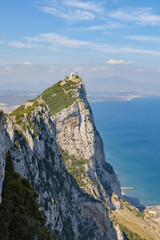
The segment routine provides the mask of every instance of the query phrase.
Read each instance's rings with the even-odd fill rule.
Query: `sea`
[[[115,172],[116,172],[120,181],[121,187],[132,187],[132,190],[123,190],[127,196],[131,198],[136,202],[146,206],[160,205],[160,97],[145,97],[141,98],[135,98],[130,101],[117,101],[95,102],[90,102],[96,126],[103,140],[106,159],[113,167]]]

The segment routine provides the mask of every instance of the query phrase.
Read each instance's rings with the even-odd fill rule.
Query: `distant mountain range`
[[[0,104],[3,103],[7,104],[6,105],[6,107],[12,107],[10,106],[20,105],[27,101],[28,99],[32,99],[36,97],[39,94],[35,92],[23,91],[7,90],[0,90]]]
[[[135,91],[144,92],[149,91],[153,91],[156,93],[160,93],[160,83],[155,83],[135,82],[114,76],[112,77],[104,78],[100,78],[90,79],[87,81],[86,82],[86,86],[90,92],[115,92],[120,92],[120,91],[124,92]]]
[[[148,96],[159,96],[160,94],[160,83],[152,83],[154,84],[149,83],[139,82],[135,82],[113,76],[114,77],[104,78],[97,78],[88,80],[86,83],[87,88],[88,92],[88,97],[89,101],[128,101],[132,99],[132,98]]]

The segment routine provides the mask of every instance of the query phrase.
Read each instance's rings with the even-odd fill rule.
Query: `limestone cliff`
[[[53,239],[118,239],[116,231],[109,217],[107,209],[99,202],[79,188],[74,178],[68,173],[63,164],[63,160],[57,145],[55,132],[56,132],[55,126],[50,117],[50,113],[47,106],[40,97],[40,98],[34,101],[30,101],[23,105],[9,116],[5,120],[4,130],[5,140],[7,143],[6,152],[9,148],[12,157],[15,171],[21,174],[21,176],[27,178],[30,182],[34,189],[39,195],[38,202],[46,218],[47,225],[52,232]],[[4,119],[4,115],[2,114],[1,118]],[[4,163],[2,172],[4,172]]]
[[[43,213],[46,218],[46,223],[52,233],[53,239],[96,240],[110,240],[137,239],[127,237],[131,235],[141,240],[144,236],[148,239],[155,235],[157,240],[159,236],[159,229],[154,225],[155,231],[153,225],[142,217],[141,221],[137,215],[139,211],[129,205],[121,199],[120,185],[116,175],[111,165],[105,161],[103,143],[94,123],[93,115],[87,100],[85,88],[82,79],[77,76],[72,76],[61,81],[48,89],[36,99],[28,102],[20,107],[4,119],[4,114],[0,113],[0,143],[1,147],[0,154],[0,189],[1,191],[5,170],[5,154],[9,149],[13,162],[15,171],[19,173],[23,177],[28,179],[36,192],[39,194],[38,202]],[[138,224],[145,222],[143,234],[147,230],[148,238],[135,229],[130,229],[128,222],[128,215]],[[131,211],[127,213],[129,207]]]
[[[84,84],[81,78],[76,78],[73,76],[70,80],[66,79],[60,83],[60,87],[64,90],[61,94],[68,94],[65,90],[65,86],[68,82],[72,82],[75,84],[72,88],[72,97],[76,98],[72,104],[55,114],[51,117],[55,123],[57,135],[57,141],[60,147],[66,167],[71,174],[75,177],[80,187],[90,194],[95,198],[104,202],[110,204],[113,193],[116,193],[120,198],[121,196],[120,184],[114,171],[111,165],[105,161],[104,149],[102,140],[95,126],[92,112],[87,99],[85,88]],[[77,166],[77,162],[79,162],[80,166]],[[61,98],[60,93],[58,98]],[[54,93],[54,86],[52,90]]]

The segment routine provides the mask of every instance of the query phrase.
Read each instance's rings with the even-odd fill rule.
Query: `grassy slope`
[[[141,239],[150,240],[157,240],[159,239],[159,235],[157,234],[156,230],[160,231],[160,226],[156,223],[144,217],[143,213],[139,212],[136,208],[130,205],[129,203],[125,202],[122,199],[123,203],[123,209],[117,209],[114,213],[114,215],[122,227],[122,230],[128,229],[131,232],[138,234],[141,238]],[[133,238],[128,238],[131,239]],[[152,227],[151,225],[152,223]]]
[[[59,112],[63,109],[66,108],[73,103],[76,99],[74,96],[74,90],[76,89],[77,83],[72,81],[67,81],[66,84],[62,85],[61,86],[62,81],[61,81],[57,83],[43,92],[42,97],[43,99],[49,107],[51,114],[52,115],[53,115]]]
[[[62,109],[66,108],[72,104],[76,99],[76,98],[74,95],[74,93],[78,85],[77,86],[77,82],[74,82],[70,80],[67,80],[65,84],[62,84],[62,81],[60,81],[47,89],[43,92],[41,96],[44,101],[49,107],[51,115],[53,115],[61,111]],[[31,113],[35,108],[39,106],[37,99],[36,99],[28,101],[33,103],[32,106],[27,106],[29,107],[25,108],[25,105],[22,105],[9,114],[10,117],[14,116],[16,120],[16,122],[15,123],[19,125],[22,124],[23,124],[23,120],[24,114],[27,114],[29,119],[31,117]],[[44,106],[44,104],[40,104],[42,105],[43,108]]]

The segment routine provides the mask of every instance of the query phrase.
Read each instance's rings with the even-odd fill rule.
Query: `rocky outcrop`
[[[23,177],[27,178],[30,182],[34,189],[39,195],[38,202],[42,211],[46,218],[46,223],[52,233],[54,239],[88,239],[92,240],[103,239],[118,239],[116,231],[109,217],[108,209],[98,201],[81,189],[80,189],[72,175],[71,176],[65,168],[61,154],[56,141],[56,129],[54,124],[50,117],[50,113],[48,108],[40,97],[40,99],[30,105],[27,104],[22,106],[15,112],[6,118],[4,129],[5,138],[8,145],[13,162],[15,171],[19,173]]]

